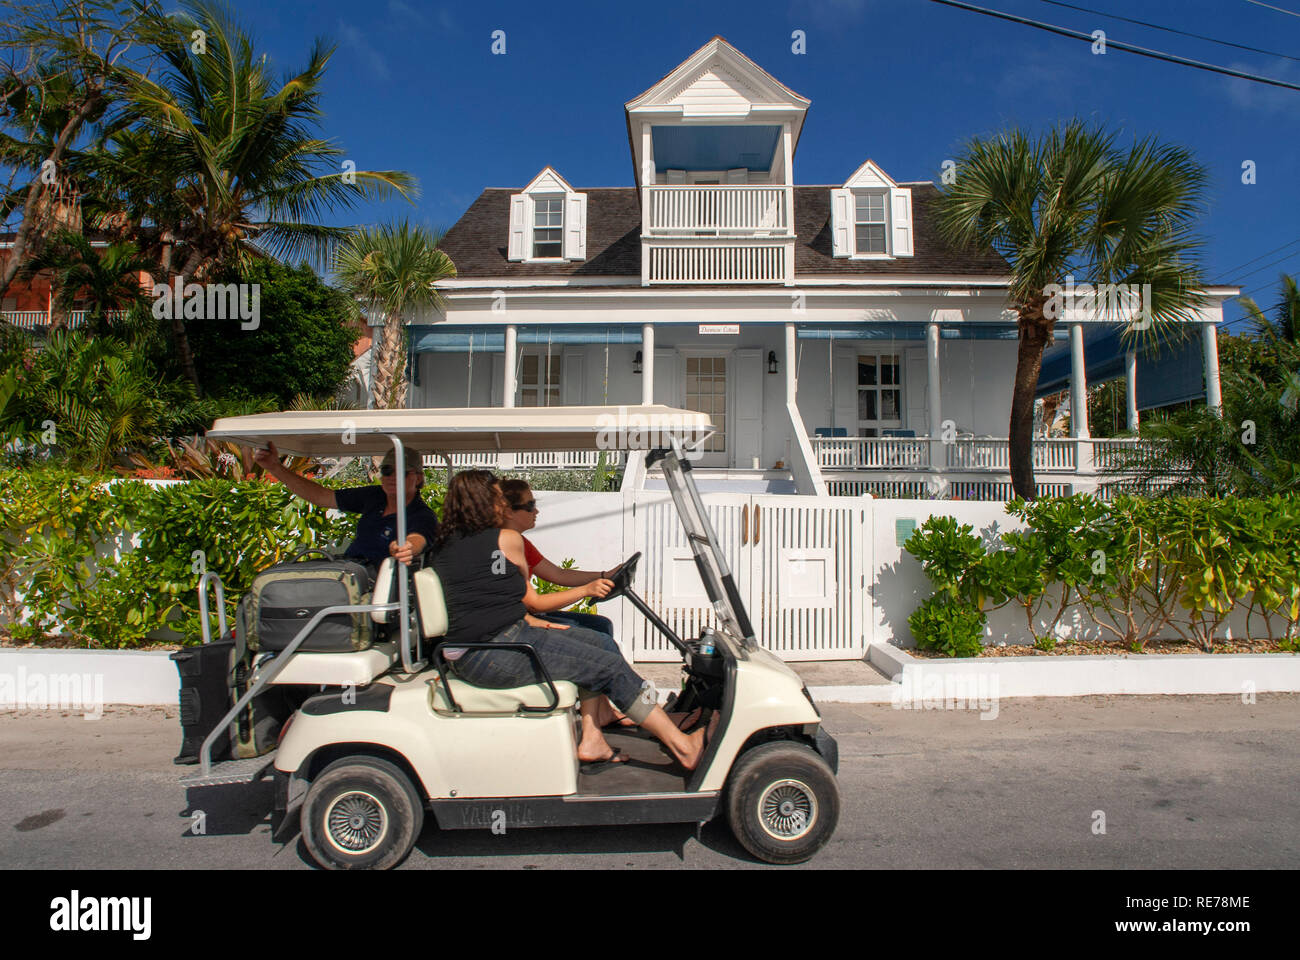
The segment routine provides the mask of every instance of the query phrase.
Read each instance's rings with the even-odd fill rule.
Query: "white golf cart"
[[[471,686],[447,668],[440,641],[448,626],[440,582],[431,567],[413,570],[387,560],[379,569],[369,603],[320,609],[281,652],[257,661],[244,691],[203,740],[197,771],[181,781],[188,788],[274,779],[273,835],[281,838],[291,796],[303,793],[299,823],[306,848],[320,865],[331,868],[388,868],[402,862],[420,835],[427,809],[443,830],[691,822],[702,825],[724,811],[737,840],[754,856],[772,863],[804,862],[828,841],[838,820],[837,748],[799,676],[757,641],[692,477],[687,451],[715,430],[706,415],[659,406],[301,412],[219,419],[208,436],[260,447],[272,440],[286,455],[377,455],[393,449],[400,478],[406,446],[447,454],[467,451],[646,450],[647,464],[660,463],[718,623],[701,638],[679,638],[633,589],[638,552],[613,573],[615,596],[624,596],[681,652],[683,687],[668,698],[666,710],[696,714],[709,731],[705,752],[696,770],[687,772],[649,735],[634,727],[610,727],[606,737],[634,760],[584,775],[576,755],[577,687],[550,677],[528,645],[540,682],[514,690]],[[277,750],[255,758],[212,762],[214,743],[229,736],[240,711],[271,684],[324,690],[307,698],[280,731]],[[368,613],[392,638],[355,652],[295,652],[325,615]],[[202,603],[215,580],[222,634],[226,634],[219,579],[209,572],[199,586]],[[405,540],[405,511],[398,511],[397,536]]]

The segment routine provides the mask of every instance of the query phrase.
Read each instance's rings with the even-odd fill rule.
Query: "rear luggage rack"
[[[190,775],[180,778],[181,784],[187,788],[256,782],[262,778],[272,766],[276,753],[273,751],[258,757],[215,762],[211,764],[210,772],[204,774],[200,768]]]

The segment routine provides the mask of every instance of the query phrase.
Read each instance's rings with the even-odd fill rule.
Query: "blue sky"
[[[548,163],[577,187],[632,185],[632,171],[622,107],[717,33],[812,103],[795,158],[796,183],[841,183],[868,156],[898,180],[939,180],[941,167],[965,139],[1017,125],[1037,129],[1075,116],[1100,123],[1126,137],[1152,135],[1190,147],[1210,172],[1204,261],[1211,281],[1237,284],[1266,305],[1275,302],[1278,272],[1300,272],[1300,93],[1159,62],[1116,50],[1097,57],[1086,43],[922,0],[818,0],[802,3],[720,0],[656,3],[427,3],[420,0],[279,0],[264,5],[235,3],[239,18],[282,71],[302,66],[312,38],[324,35],[338,45],[324,85],[325,134],[342,144],[360,168],[402,168],[418,176],[423,193],[413,206],[401,200],[368,206],[340,223],[405,217],[434,226],[450,226],[485,186],[520,187]],[[1300,18],[1241,0],[1072,0],[1075,4],[1300,58]],[[1109,38],[1300,84],[1300,62],[1218,46],[1032,0],[973,0],[984,6],[1086,32],[1104,28]],[[494,30],[506,31],[506,55],[490,52]],[[791,33],[805,30],[807,54],[793,54]],[[1255,163],[1256,184],[1242,184],[1242,164]],[[1299,13],[1300,0],[1269,0]]]

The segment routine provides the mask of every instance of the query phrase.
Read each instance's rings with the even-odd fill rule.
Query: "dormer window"
[[[521,192],[510,197],[507,256],[510,261],[523,262],[542,260],[582,261],[586,259],[586,194],[577,192],[550,167],[546,167]]]
[[[855,193],[855,249],[857,254],[883,254],[887,252],[886,222],[886,196],[882,193]]]
[[[849,179],[843,187],[831,189],[831,225],[833,257],[853,259],[892,259],[913,256],[912,194],[910,188],[900,186],[869,159]]]
[[[563,258],[563,197],[534,197],[534,230],[533,259]]]

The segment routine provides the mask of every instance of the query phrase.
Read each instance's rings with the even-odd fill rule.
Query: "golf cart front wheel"
[[[405,773],[388,761],[371,757],[352,757],[338,760],[326,767],[315,779],[303,803],[301,815],[301,830],[305,845],[315,861],[325,869],[388,869],[397,865],[407,856],[422,830],[424,810],[418,795]]]
[[[809,860],[830,838],[838,821],[839,799],[834,775],[824,760],[808,746],[783,740],[755,747],[741,756],[732,770],[728,785],[726,807],[731,828],[738,841],[754,856],[769,863],[788,864]]]

